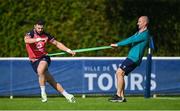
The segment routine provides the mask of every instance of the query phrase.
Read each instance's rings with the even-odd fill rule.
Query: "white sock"
[[[45,86],[40,86],[41,90],[41,94],[45,94],[46,93],[45,90]]]
[[[70,94],[64,90],[62,93],[62,95],[66,97],[67,96]]]

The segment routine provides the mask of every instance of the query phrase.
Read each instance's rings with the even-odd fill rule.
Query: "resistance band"
[[[87,48],[79,49],[73,50],[71,51],[78,52],[86,52],[91,51],[100,50],[112,48],[111,46],[103,46],[101,47]],[[50,56],[63,55],[68,53],[66,52],[59,52],[61,53],[56,53],[48,54],[46,55]]]

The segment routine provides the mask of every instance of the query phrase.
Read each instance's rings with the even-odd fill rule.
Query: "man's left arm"
[[[60,42],[56,40],[52,40],[54,41],[51,41],[51,44],[55,45],[58,49],[65,51],[73,56],[77,53],[74,52],[70,49]]]

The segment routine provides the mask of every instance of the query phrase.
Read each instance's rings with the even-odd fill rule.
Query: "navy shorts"
[[[134,70],[137,66],[137,64],[134,64],[136,63],[131,60],[132,59],[126,58],[122,63],[120,67],[124,72],[125,70],[125,75],[127,75]]]
[[[30,61],[31,63],[31,65],[34,71],[37,73],[37,69],[40,62],[41,61],[47,61],[48,65],[49,66],[51,62],[51,60],[49,56],[42,56],[42,57],[38,59],[38,60],[34,62]]]

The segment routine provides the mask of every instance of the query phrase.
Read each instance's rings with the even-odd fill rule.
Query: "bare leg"
[[[46,61],[40,61],[38,66],[37,71],[39,78],[39,83],[41,90],[41,94],[42,102],[46,102],[47,100],[47,96],[45,90],[45,82],[46,84],[45,72],[47,71],[48,65]]]
[[[45,72],[47,69],[48,65],[46,61],[40,61],[39,65],[38,66],[37,71],[39,78],[39,82],[40,86],[45,86],[46,79],[45,78]]]
[[[61,93],[65,90],[64,89],[61,85],[62,84],[57,83],[49,72],[50,71],[46,71],[46,79],[48,83],[60,93]]]
[[[68,93],[68,92],[65,91],[63,87],[62,87],[60,83],[57,83],[53,77],[49,72],[50,71],[46,71],[45,73],[47,82],[60,93],[70,102],[75,102],[75,99],[73,95]]]
[[[46,81],[59,92],[62,93],[69,102],[75,102],[74,96],[66,92],[60,84],[56,82],[49,72],[48,69],[48,63],[45,61],[41,61],[40,60],[39,65],[37,69],[39,78],[39,83],[41,88],[41,92],[42,102],[46,102],[47,100],[47,96],[45,90],[45,85]]]
[[[124,78],[125,72],[120,68],[119,67],[116,73],[117,81],[117,93],[115,93],[119,96],[124,97],[124,93],[125,83]]]

